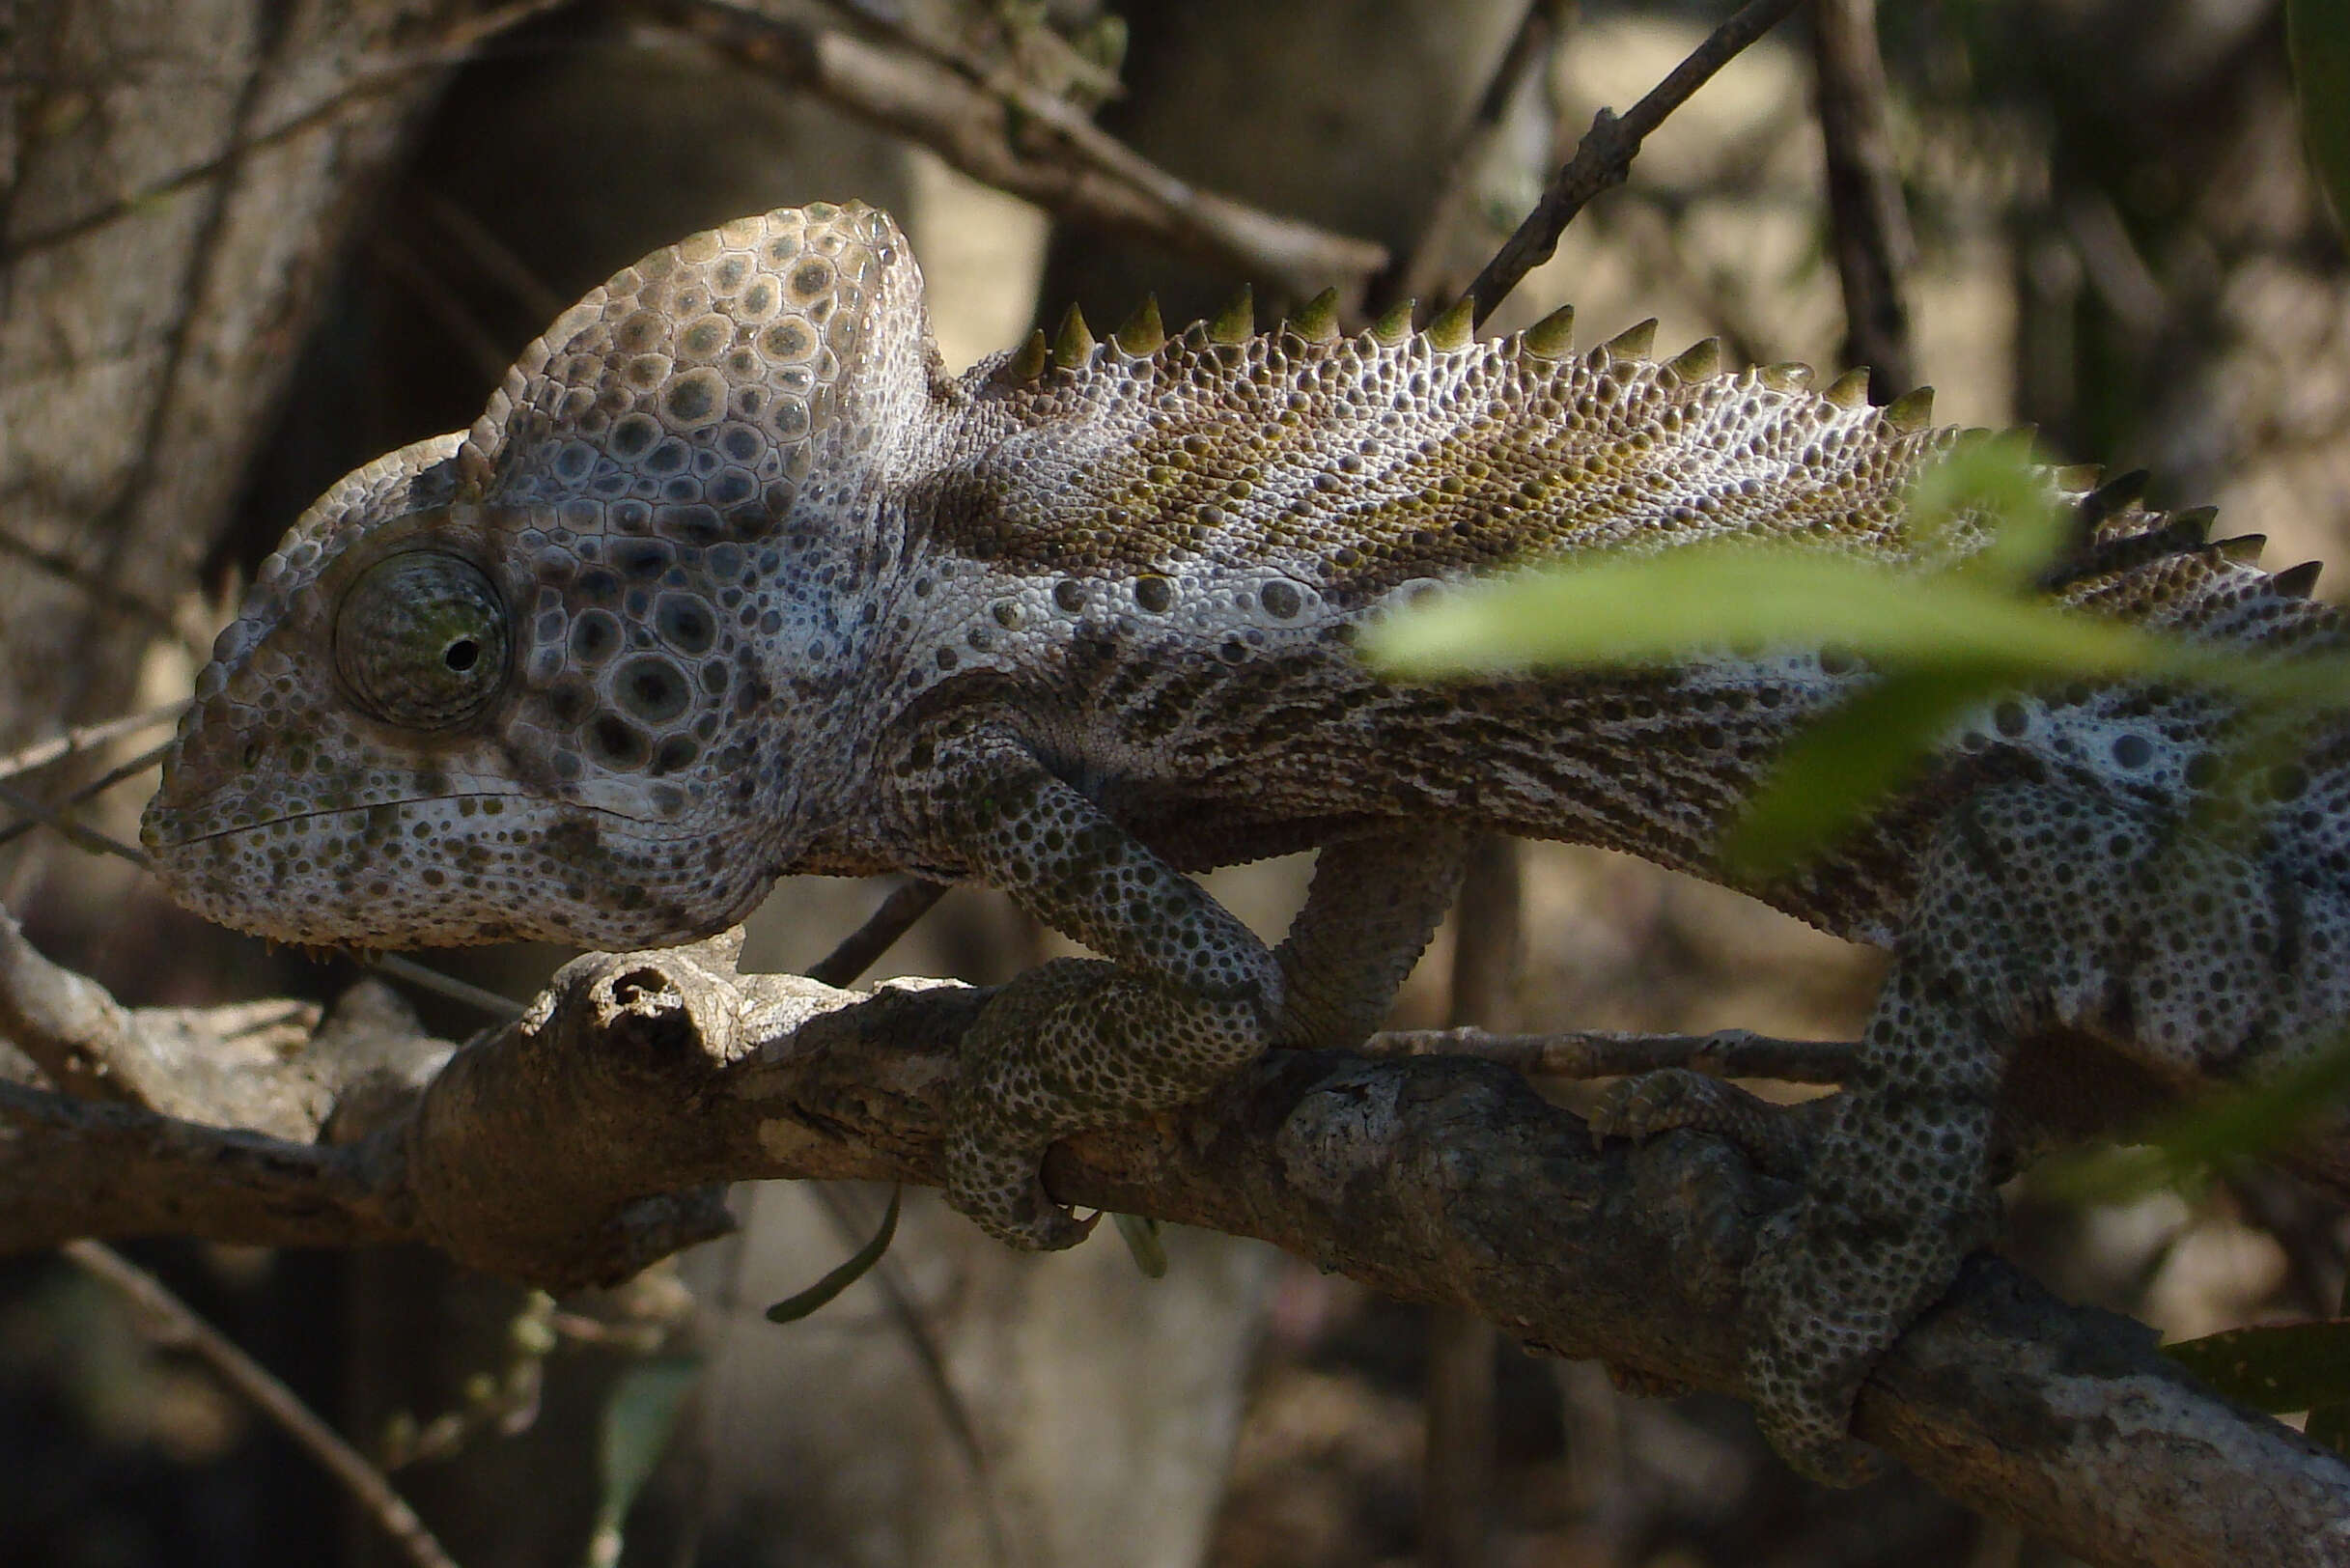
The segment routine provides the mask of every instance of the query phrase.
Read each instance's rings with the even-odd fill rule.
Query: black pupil
[[[462,673],[470,670],[479,658],[479,644],[470,638],[458,640],[450,644],[444,652],[444,663],[452,671]]]

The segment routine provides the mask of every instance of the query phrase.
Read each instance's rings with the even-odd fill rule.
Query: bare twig
[[[685,34],[735,60],[820,95],[855,115],[929,148],[972,177],[1077,220],[1141,236],[1302,295],[1333,283],[1356,295],[1387,260],[1385,249],[1193,188],[1102,132],[1068,105],[1017,82],[984,85],[914,49],[880,44],[755,5],[725,0],[649,0],[649,7]]]
[[[1432,298],[1441,282],[1454,234],[1475,204],[1476,173],[1491,148],[1509,110],[1529,80],[1552,59],[1556,40],[1563,31],[1575,0],[1527,0],[1524,15],[1469,121],[1457,139],[1438,183],[1437,207],[1422,227],[1412,253],[1398,273],[1395,286],[1379,290],[1388,300]]]
[[[1572,157],[1550,183],[1536,207],[1467,290],[1474,322],[1481,325],[1527,271],[1551,258],[1567,224],[1591,199],[1624,181],[1644,138],[1724,65],[1791,13],[1802,0],[1749,0],[1621,118],[1602,108]]]
[[[54,806],[42,806],[39,814],[29,813],[0,827],[0,845],[4,845],[40,826],[62,826],[72,809],[122,783],[144,773],[169,752],[172,742],[166,742],[140,753],[68,795],[65,799]],[[98,853],[133,854],[127,846],[109,840],[110,849],[101,849]],[[11,792],[10,800],[31,799],[17,792]]]
[[[1856,1042],[1788,1040],[1732,1028],[1702,1035],[1652,1034],[1599,1030],[1530,1034],[1498,1034],[1469,1026],[1443,1030],[1388,1031],[1372,1037],[1360,1049],[1367,1054],[1384,1057],[1468,1055],[1527,1074],[1579,1079],[1641,1074],[1674,1066],[1715,1077],[1770,1078],[1792,1082],[1840,1083],[1852,1067],[1859,1048]]]
[[[148,1333],[158,1345],[194,1355],[319,1462],[375,1520],[416,1568],[458,1568],[453,1558],[380,1471],[303,1403],[285,1384],[196,1314],[155,1277],[99,1243],[85,1240],[66,1243],[60,1250],[81,1269],[126,1299],[145,1321]]]
[[[0,550],[12,554],[122,617],[148,627],[151,631],[181,641],[188,641],[171,610],[123,587],[62,551],[39,545],[0,528]],[[16,257],[8,247],[0,247],[0,270],[5,270]]]
[[[158,725],[175,722],[190,704],[183,699],[98,724],[82,726],[33,744],[0,760],[0,780],[12,778]]]
[[[143,870],[150,867],[144,852],[73,820],[66,807],[53,807],[8,784],[0,783],[0,804],[35,824],[51,827],[76,847],[95,854],[117,856]],[[21,825],[11,825],[11,836],[21,828]]]
[[[1812,15],[1818,114],[1823,135],[1831,226],[1848,323],[1845,361],[1871,367],[1871,396],[1880,404],[1913,387],[1916,378],[1904,285],[1915,264],[1915,246],[1891,150],[1887,112],[1888,90],[1876,29],[1876,0],[1816,0]]]
[[[825,984],[842,987],[852,985],[950,890],[952,884],[911,879],[895,887],[867,920],[805,971],[809,977]]]
[[[518,1018],[523,1011],[523,1004],[502,994],[444,973],[398,953],[376,953],[363,960],[363,966],[475,1008],[502,1022]]]
[[[426,189],[415,192],[422,217],[435,230],[444,235],[480,273],[506,291],[534,321],[552,322],[571,302],[551,287],[494,232],[460,204],[435,191]]]
[[[880,1296],[948,1434],[952,1445],[969,1472],[989,1547],[988,1560],[998,1568],[1017,1562],[1002,1515],[999,1487],[967,1402],[955,1385],[944,1351],[892,1259],[885,1254],[863,1278]],[[870,1222],[861,1223],[848,1213],[839,1188],[820,1183],[812,1191],[841,1240],[852,1247],[863,1243]]]

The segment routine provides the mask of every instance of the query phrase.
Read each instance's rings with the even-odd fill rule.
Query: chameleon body
[[[1472,342],[1464,318],[1342,336],[1325,310],[1259,334],[1240,314],[1165,338],[1150,316],[1098,344],[1079,323],[948,379],[931,344],[914,260],[889,218],[855,205],[772,212],[655,253],[583,299],[528,350],[472,429],[398,451],[342,480],[294,527],[204,671],[144,838],[174,895],[225,923],[293,942],[399,946],[535,938],[607,947],[682,941],[741,920],[780,874],[903,871],[993,883],[1103,957],[1051,963],[1005,987],[974,1030],[950,1157],[950,1198],[1000,1238],[1054,1247],[1084,1234],[1036,1175],[1054,1137],[1192,1099],[1272,1044],[1347,1046],[1373,1028],[1449,897],[1463,833],[1474,827],[1609,846],[1718,880],[1712,847],[1790,735],[1873,679],[1828,649],[1728,652],[1667,668],[1521,675],[1439,686],[1384,682],[1356,654],[1359,629],[1428,593],[1520,566],[1733,537],[1803,540],[1895,563],[1924,554],[1903,508],[1910,482],[1963,438],[1793,368],[1722,371],[1709,345],[1659,364],[1635,335],[1578,353],[1559,320],[1503,341]],[[2246,1076],[2292,1059],[2350,1014],[2350,729],[2330,722],[2252,778],[2220,761],[2234,711],[2198,693],[2114,687],[2015,694],[1963,724],[1916,786],[1821,861],[1749,892],[1896,960],[1794,1221],[1749,1271],[1749,1385],[1776,1443],[1814,1472],[1844,1473],[1850,1402],[1872,1361],[1991,1231],[1995,1097],[2016,1042],[2058,1027],[2107,1044],[2173,1083]],[[2341,648],[2344,628],[2296,575],[2264,577],[2192,514],[2166,518],[2053,470],[2050,492],[2081,509],[2081,538],[2050,591],[2081,608],[2279,656]],[[1184,873],[1312,845],[1325,847],[1309,900],[1285,942],[1269,948]],[[1702,1086],[1665,1078],[1618,1102],[1619,1131],[1732,1120]]]

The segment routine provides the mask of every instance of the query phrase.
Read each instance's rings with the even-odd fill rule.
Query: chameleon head
[[[590,294],[526,353],[473,429],[399,451],[349,476],[313,506],[263,568],[238,619],[220,635],[142,829],[160,879],[180,902],[229,925],[289,941],[396,946],[535,938],[604,947],[690,939],[739,920],[802,850],[811,798],[826,793],[801,764],[848,686],[859,630],[853,587],[888,549],[880,496],[893,442],[935,372],[911,258],[887,216],[859,208],[818,207],[748,219],[655,254]]]

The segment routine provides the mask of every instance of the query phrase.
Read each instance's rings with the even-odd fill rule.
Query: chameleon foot
[[[1021,1250],[1041,1251],[1067,1249],[1087,1239],[1101,1216],[1081,1220],[1049,1195],[1038,1174],[1044,1149],[991,1138],[966,1122],[950,1135],[947,1152],[946,1200],[993,1238]]]
[[[1763,1169],[1776,1175],[1797,1176],[1808,1165],[1812,1133],[1795,1109],[1771,1104],[1732,1084],[1685,1069],[1671,1067],[1624,1079],[1608,1088],[1587,1119],[1595,1140],[1618,1135],[1640,1143],[1670,1131],[1684,1129],[1717,1134],[1740,1147]]]

